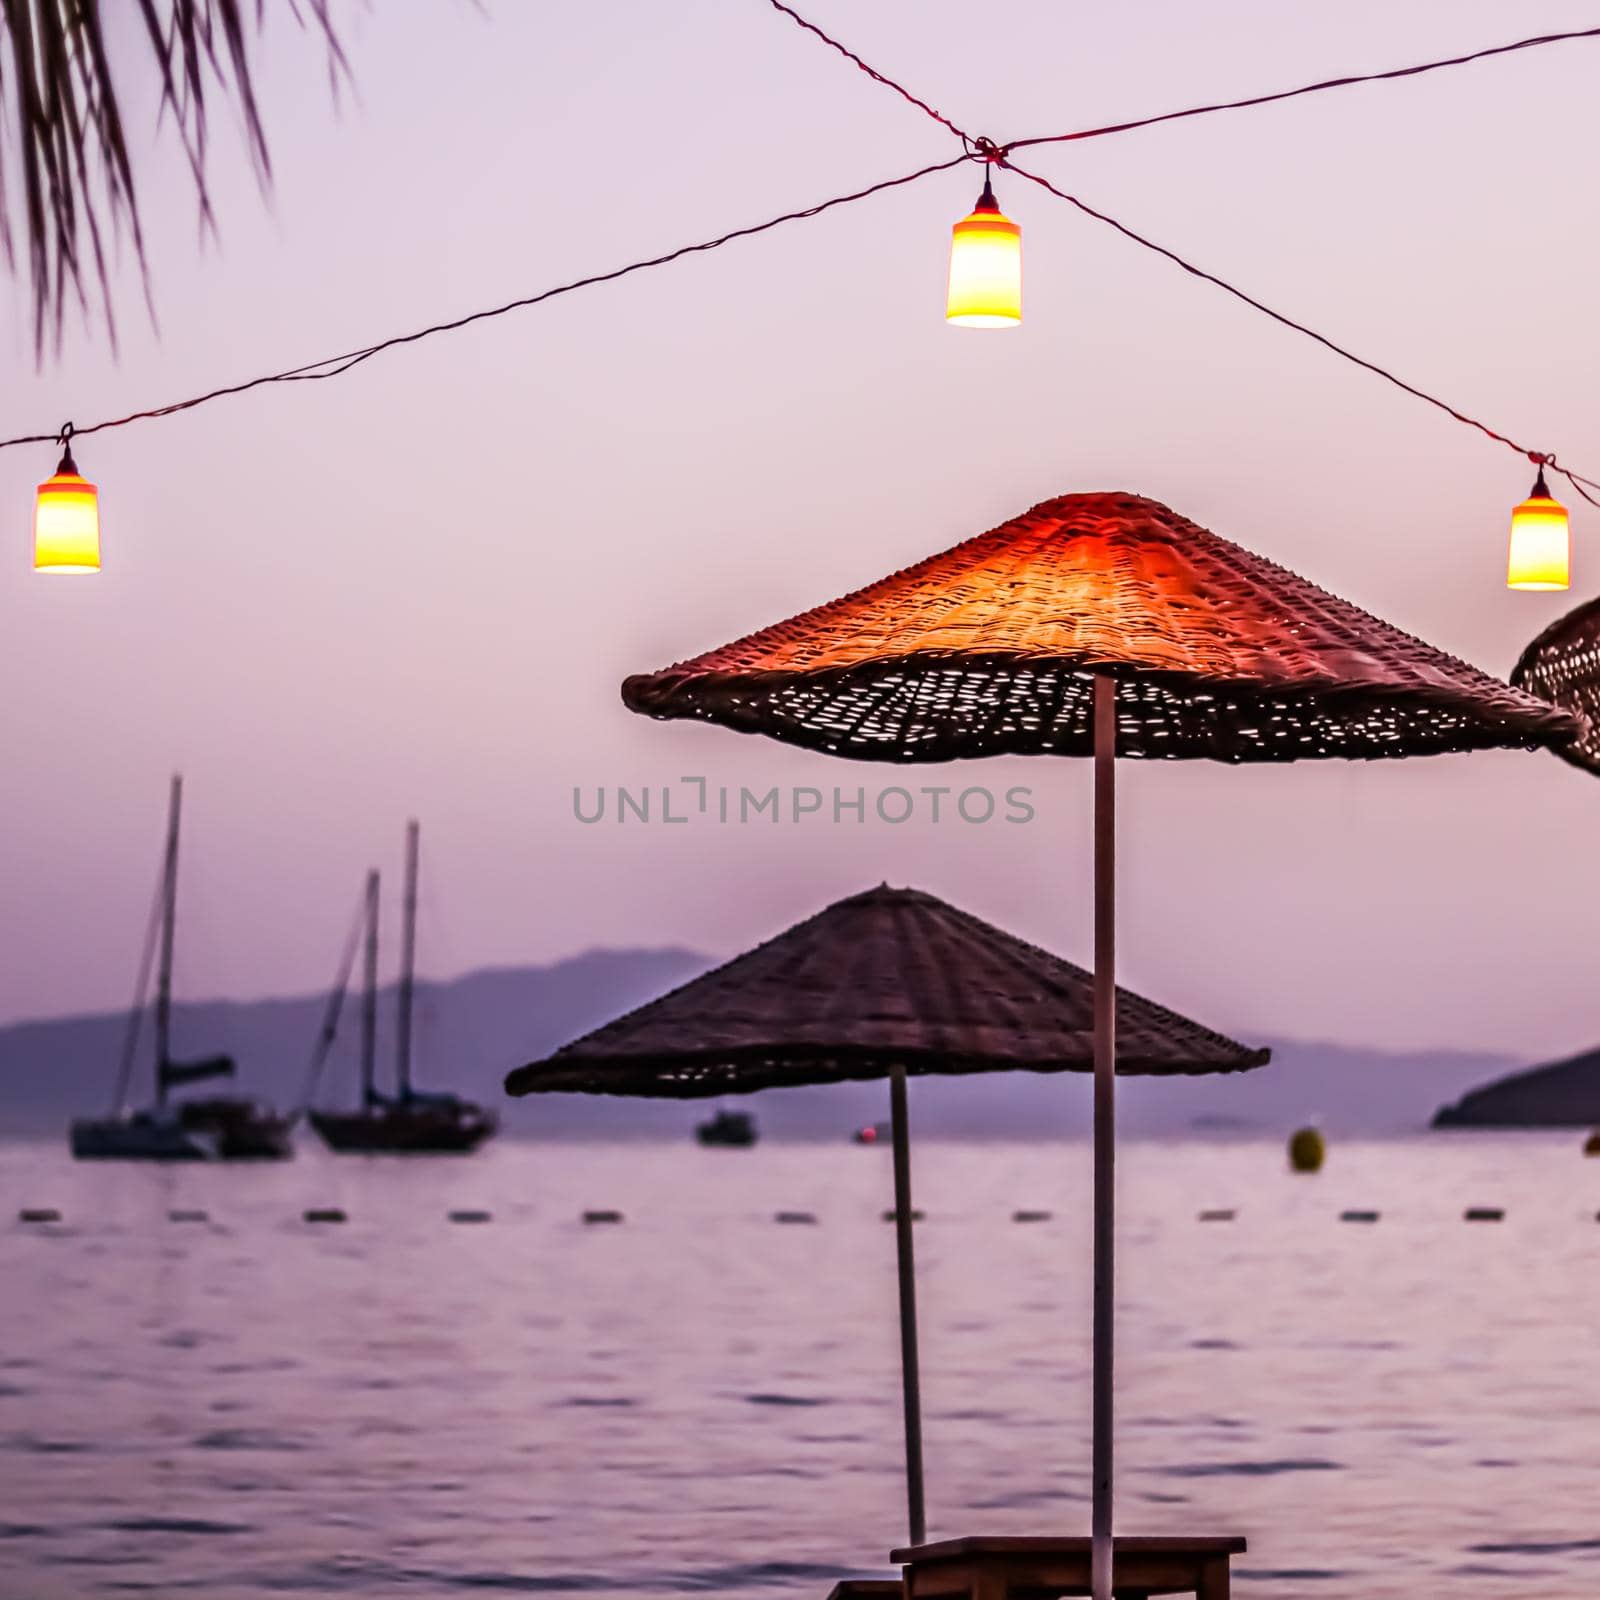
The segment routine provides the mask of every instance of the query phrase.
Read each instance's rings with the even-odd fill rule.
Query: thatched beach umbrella
[[[701,719],[845,757],[904,763],[989,755],[1050,753],[1095,756],[1095,1007],[1093,1532],[1095,1600],[1109,1600],[1111,1576],[1114,1072],[1114,763],[1116,755],[1249,762],[1335,757],[1374,758],[1568,743],[1579,731],[1574,717],[1495,680],[1141,496],[1101,493],[1063,496],[865,589],[665,670],[625,681],[622,696],[631,709],[657,717]]]
[[[1578,738],[1554,752],[1574,765],[1600,776],[1600,598],[1580,605],[1551,624],[1526,647],[1513,669],[1510,682],[1582,719],[1586,725]]]
[[[1090,974],[927,893],[885,886],[844,899],[736,958],[506,1077],[508,1093],[575,1092],[670,1098],[696,1098],[882,1077],[890,1079],[908,1518],[913,1545],[926,1538],[906,1076],[1014,1070],[1089,1071],[1093,1065],[1094,982]],[[1116,992],[1120,1072],[1160,1075],[1240,1071],[1266,1064],[1270,1052],[1248,1048],[1126,990]]]

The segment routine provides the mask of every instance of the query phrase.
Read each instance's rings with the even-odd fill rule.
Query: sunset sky
[[[618,682],[854,588],[1062,492],[1140,491],[1501,676],[1537,630],[1600,588],[1600,512],[1575,505],[1572,594],[1512,595],[1503,586],[1507,517],[1533,476],[1525,462],[1252,313],[1013,177],[999,197],[1024,230],[1027,320],[1017,333],[950,330],[941,319],[948,227],[974,200],[976,173],[962,168],[809,222],[377,359],[337,382],[275,389],[82,441],[80,467],[101,486],[106,570],[95,580],[40,579],[27,566],[31,493],[55,462],[48,447],[0,453],[4,902],[0,1021],[124,1004],[154,883],[169,773],[187,779],[179,984],[189,998],[289,993],[328,984],[368,865],[383,867],[394,912],[405,818],[423,821],[425,972],[552,960],[594,945],[681,944],[724,955],[877,880],[918,885],[1080,961],[1089,955],[1089,768],[1046,758],[897,773],[626,713]],[[331,97],[321,49],[272,4],[258,68],[275,176],[266,204],[228,119],[214,129],[219,241],[204,241],[175,141],[140,134],[155,327],[131,266],[117,276],[121,355],[79,321],[36,367],[24,285],[7,282],[0,436],[91,421],[351,347],[760,220],[955,154],[950,137],[757,0],[342,7],[355,88]],[[1123,765],[1122,956],[1127,983],[1234,1033],[1552,1053],[1600,1040],[1600,785],[1546,755],[1500,753],[1372,766]],[[1600,476],[1598,41],[1033,154],[1056,183],[1488,421]],[[1600,22],[1579,0],[1087,5],[812,0],[815,18],[962,123],[1000,139],[1070,129]],[[580,825],[573,787],[674,784],[690,773],[733,786],[1030,785],[1032,824]]]

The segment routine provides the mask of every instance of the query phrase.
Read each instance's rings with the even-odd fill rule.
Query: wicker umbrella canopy
[[[908,1509],[913,1544],[926,1537],[906,1076],[1008,1070],[1087,1071],[1094,1067],[1095,980],[1089,972],[922,891],[885,885],[845,898],[710,972],[507,1075],[509,1094],[573,1092],[684,1099],[882,1077],[890,1079]],[[1270,1060],[1268,1050],[1250,1048],[1127,990],[1117,990],[1118,1072],[1144,1074],[1229,1073],[1258,1067]]]
[[[853,759],[911,763],[1005,754],[1094,755],[1095,897],[1092,1531],[1094,1600],[1110,1600],[1112,1588],[1114,1109],[1118,1008],[1114,989],[1115,757],[1204,758],[1233,762],[1399,757],[1498,747],[1564,747],[1582,731],[1572,713],[1494,679],[1145,498],[1121,492],[1062,496],[864,589],[665,670],[625,680],[622,697],[631,709],[660,718],[695,718]]]
[[[571,1092],[691,1098],[886,1076],[898,1066],[911,1074],[1023,1070],[1093,1070],[1093,978],[1083,969],[920,890],[883,886],[842,899],[744,954],[507,1076],[508,1093]],[[1118,989],[1118,1071],[1125,1074],[1193,1074],[1247,1070],[1267,1063],[1269,1051],[1249,1048],[1134,993]]]
[[[1600,775],[1600,598],[1575,608],[1544,630],[1526,647],[1511,673],[1511,683],[1574,715],[1584,723],[1583,732],[1572,743],[1556,747],[1554,753],[1580,768]]]
[[[1493,747],[1559,746],[1579,731],[1569,714],[1484,674],[1146,498],[1124,492],[1065,495],[859,591],[665,670],[625,680],[622,696],[630,709],[656,717],[703,719],[854,759],[917,763],[997,754],[1091,754],[1092,675],[1105,671],[1116,679],[1118,755],[1248,761],[1393,757]]]

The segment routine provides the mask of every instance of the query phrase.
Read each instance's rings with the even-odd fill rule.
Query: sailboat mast
[[[401,1100],[411,1097],[411,1058],[413,1009],[419,824],[413,819],[407,826],[406,868],[403,913],[403,937],[397,1037],[397,1084]]]
[[[166,1069],[170,1056],[170,1015],[176,903],[177,865],[182,788],[181,775],[174,775],[171,781],[168,827],[163,879],[161,937],[155,1015],[156,1073],[156,1103],[163,1106],[166,1099]]]
[[[369,871],[366,888],[366,915],[363,1000],[361,1019],[361,1083],[363,1108],[370,1108],[376,1100],[375,1074],[379,896],[379,872]]]

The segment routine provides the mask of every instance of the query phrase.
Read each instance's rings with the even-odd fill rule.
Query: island
[[[1436,1128],[1479,1127],[1483,1128],[1600,1127],[1600,1048],[1559,1061],[1526,1069],[1489,1082],[1436,1111],[1431,1125]]]

